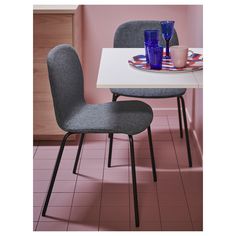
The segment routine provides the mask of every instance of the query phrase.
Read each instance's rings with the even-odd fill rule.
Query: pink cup
[[[186,66],[188,55],[188,47],[182,46],[174,46],[170,47],[170,53],[172,62],[176,68],[181,68]]]

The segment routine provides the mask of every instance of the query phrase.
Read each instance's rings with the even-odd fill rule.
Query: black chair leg
[[[111,162],[112,154],[113,140],[113,133],[110,133],[109,136],[110,139],[109,148],[108,163],[108,167],[111,167]]]
[[[189,138],[188,128],[186,116],[185,104],[184,99],[181,95],[180,97],[182,104],[183,117],[185,130],[185,136],[187,149],[188,157],[189,167],[192,167],[191,149],[190,147]]]
[[[119,96],[120,95],[114,94],[113,94],[112,98],[112,102],[115,102]],[[108,137],[111,138],[111,134],[108,134]],[[109,167],[109,166],[108,165],[108,167]]]
[[[73,174],[77,174],[76,173],[77,168],[80,155],[82,147],[85,134],[83,133],[82,132],[80,139],[80,141],[76,157],[73,170]]]
[[[115,102],[119,96],[118,94],[113,94],[112,101],[113,102]]]
[[[45,201],[42,213],[42,216],[45,216],[46,214],[47,209],[50,198],[54,184],[56,177],[57,173],[60,163],[64,148],[67,138],[73,133],[67,133],[63,138],[58,154],[57,158],[53,172],[50,183],[49,187]]]
[[[130,148],[131,158],[131,163],[132,175],[133,189],[134,205],[135,219],[135,223],[136,227],[139,227],[139,219],[138,202],[137,190],[136,177],[135,163],[134,148],[133,139],[132,135],[129,135]]]
[[[179,122],[180,133],[180,137],[183,138],[183,134],[182,123],[181,110],[180,103],[180,99],[181,98],[177,97],[178,110]]]
[[[150,149],[151,159],[152,165],[153,179],[155,183],[157,181],[156,170],[155,160],[154,156],[153,145],[152,140],[151,129],[149,125],[148,130],[148,136]]]

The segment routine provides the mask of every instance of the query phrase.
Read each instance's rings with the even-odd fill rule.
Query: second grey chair
[[[45,216],[61,159],[66,141],[69,136],[73,134],[81,134],[80,142],[77,153],[74,166],[73,173],[76,174],[77,167],[82,146],[85,133],[107,133],[111,135],[117,133],[128,134],[130,145],[133,191],[135,218],[135,225],[139,226],[138,202],[136,178],[134,148],[133,135],[137,134],[147,129],[149,138],[150,153],[152,166],[153,179],[157,182],[156,169],[153,148],[150,125],[153,118],[153,113],[150,106],[140,101],[129,101],[111,102],[103,104],[86,104],[84,97],[83,74],[80,61],[74,49],[69,45],[59,45],[52,49],[48,55],[48,70],[51,90],[56,118],[59,127],[66,132],[61,144],[57,158],[43,208],[42,215]],[[108,157],[111,158],[111,152]]]
[[[113,94],[112,101],[116,101],[119,96],[133,97],[142,98],[151,98],[155,99],[166,98],[177,98],[178,115],[179,119],[180,133],[180,137],[183,137],[182,124],[181,109],[180,102],[181,100],[185,131],[185,135],[188,157],[189,167],[192,167],[191,149],[190,148],[188,129],[185,108],[185,104],[183,96],[187,90],[184,88],[176,88],[172,89],[166,88],[154,88],[156,89],[148,88],[142,89],[137,88],[133,89],[129,88],[115,88],[110,90]],[[161,26],[160,21],[147,21],[130,21],[123,24],[118,27],[115,33],[114,40],[114,48],[144,48],[144,30],[149,29],[159,29],[161,33]],[[174,29],[174,34],[170,42],[170,46],[179,45],[177,33]],[[160,45],[164,46],[166,44],[160,34]],[[113,136],[109,136],[112,140]]]

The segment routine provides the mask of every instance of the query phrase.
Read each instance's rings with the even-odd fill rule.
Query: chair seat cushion
[[[89,133],[122,133],[126,134],[131,135],[137,134],[145,130],[150,124],[153,118],[153,113],[151,107],[145,103],[138,101],[121,101],[117,102],[113,102],[102,104],[86,104],[81,107],[80,105],[72,111],[68,116],[66,120],[60,127],[64,130],[68,132]]]
[[[112,90],[111,88],[111,92],[116,94],[119,95],[131,97],[148,98],[168,98],[175,97],[183,95],[186,91],[186,89],[184,88],[154,88],[156,89],[150,88],[134,88],[136,89],[130,88],[113,88]]]

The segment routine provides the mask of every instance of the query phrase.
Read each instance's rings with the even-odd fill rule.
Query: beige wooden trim
[[[33,8],[34,13],[41,14],[49,13],[52,14],[59,14],[74,13],[78,7],[78,5],[34,5]]]

